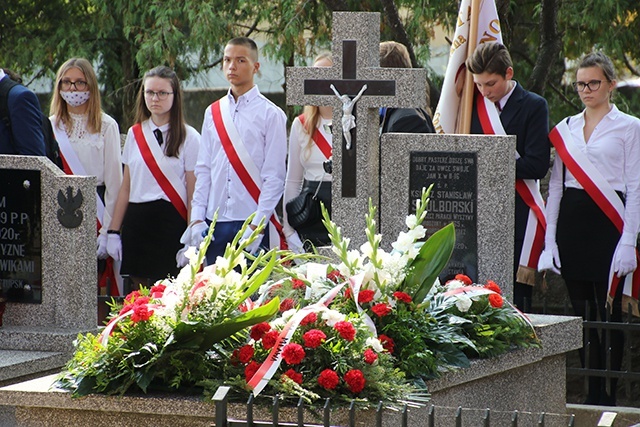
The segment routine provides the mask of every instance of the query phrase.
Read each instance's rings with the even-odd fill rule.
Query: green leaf
[[[184,322],[180,324],[175,328],[174,337],[175,338],[174,345],[178,348],[186,348],[196,350],[208,350],[215,344],[231,336],[245,328],[261,322],[268,321],[278,310],[280,303],[279,298],[276,297],[268,303],[233,318],[214,325],[204,325],[200,323],[188,323]]]
[[[247,285],[247,289],[240,299],[240,303],[244,301],[254,293],[269,277],[276,263],[277,255],[276,251],[272,251],[271,257],[261,272],[255,274],[248,280]]]
[[[414,302],[418,303],[422,302],[431,289],[435,280],[447,264],[451,256],[455,242],[455,229],[452,222],[432,235],[422,246],[418,255],[411,264],[410,269],[401,287],[412,296]]]

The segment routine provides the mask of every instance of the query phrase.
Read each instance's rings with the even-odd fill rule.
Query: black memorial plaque
[[[40,171],[34,170],[14,170],[0,169],[0,227],[0,283],[3,293],[9,302],[34,303],[42,303],[42,261],[41,226],[41,184]]]
[[[427,238],[451,222],[455,224],[456,242],[450,262],[443,271],[440,278],[443,283],[459,273],[465,274],[477,282],[478,249],[477,236],[477,154],[473,152],[419,152],[415,151],[410,153],[410,200],[419,200],[422,188],[434,184],[430,197],[426,219],[423,225],[427,230]],[[409,213],[415,213],[415,204],[410,202]]]

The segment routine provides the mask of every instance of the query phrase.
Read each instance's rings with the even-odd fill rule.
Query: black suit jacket
[[[382,129],[381,133],[393,132],[400,133],[436,133],[431,118],[423,109],[405,108],[388,108],[382,120]]]
[[[548,138],[549,129],[548,118],[548,108],[546,100],[538,95],[527,91],[518,84],[505,105],[500,115],[500,119],[507,134],[517,136],[516,148],[521,157],[516,162],[516,179],[543,179],[549,169],[550,157],[550,142]],[[518,262],[524,236],[529,208],[516,193],[515,232],[517,258],[514,262]],[[471,129],[471,134],[483,134],[476,109],[474,99],[474,107],[472,116]]]

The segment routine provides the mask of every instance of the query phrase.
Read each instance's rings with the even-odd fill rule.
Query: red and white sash
[[[260,172],[257,167],[246,148],[243,141],[234,124],[230,113],[228,96],[224,96],[219,100],[215,102],[211,105],[211,111],[214,125],[220,139],[223,148],[234,170],[256,204],[258,204],[261,190],[261,185]],[[287,248],[286,241],[283,234],[282,227],[274,213],[269,220],[269,247],[274,247]]]
[[[544,238],[546,227],[545,209],[544,202],[539,187],[539,181],[532,179],[516,179],[516,191],[529,208],[529,211],[522,250],[516,275],[516,282],[535,285],[535,273],[540,255],[544,246]],[[476,106],[479,118],[484,134],[506,135],[499,116],[498,110],[492,102],[483,96],[477,95]],[[520,154],[516,150],[516,159],[520,158]]]
[[[187,191],[185,182],[181,180],[166,160],[166,157],[160,145],[156,143],[156,139],[150,128],[148,121],[143,124],[137,123],[132,128],[136,143],[144,161],[147,166],[160,187],[173,205],[183,218],[188,222],[187,213]],[[150,145],[148,141],[154,141]]]
[[[61,123],[62,128],[56,126],[55,119],[51,118],[52,126],[55,138],[58,143],[65,173],[68,175],[88,175],[76,153],[73,149],[63,124]],[[111,284],[110,291],[112,296],[118,296],[123,294],[123,279],[119,273],[121,261],[116,261],[109,256],[106,261],[107,264],[103,276],[99,278],[99,285],[102,287],[106,286],[107,279],[110,279]],[[110,216],[100,195],[96,192],[96,208],[97,232],[99,233],[102,228],[103,222],[110,222]],[[106,214],[108,221],[104,220]]]
[[[320,129],[316,128],[313,133],[312,138],[320,150],[327,159],[330,159],[332,155],[332,147],[328,140],[331,136],[326,134],[324,129]],[[304,127],[305,122],[305,118],[303,114],[297,116]]]
[[[616,227],[621,235],[624,227],[624,216],[625,208],[623,203],[613,188],[596,167],[574,142],[570,129],[566,121],[562,121],[550,132],[550,139],[563,163],[597,205]],[[640,269],[636,268],[635,272],[626,276],[623,289],[623,295],[637,300],[640,293]],[[611,265],[609,276],[608,303],[613,302],[620,280],[615,274]],[[636,249],[636,257],[640,266],[640,259]]]

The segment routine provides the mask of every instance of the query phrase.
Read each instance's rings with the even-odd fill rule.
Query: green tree
[[[50,77],[65,60],[73,56],[84,56],[96,63],[100,80],[103,86],[105,107],[125,128],[131,124],[131,109],[141,76],[147,69],[160,64],[171,65],[183,80],[219,64],[221,51],[228,38],[242,35],[265,38],[264,55],[286,66],[302,64],[319,51],[331,48],[331,11],[375,11],[381,13],[381,40],[397,40],[408,46],[414,66],[428,67],[430,55],[430,40],[437,25],[452,29],[457,19],[458,2],[449,0],[178,0],[171,2],[156,0],[13,0],[0,10],[0,60],[4,66],[33,77]],[[526,87],[545,96],[551,105],[552,123],[580,109],[579,100],[566,83],[567,73],[582,54],[596,48],[602,49],[615,60],[621,74],[639,74],[640,52],[640,3],[636,0],[496,0],[505,41],[513,56],[518,80]],[[621,108],[636,115],[640,114],[638,103],[621,99]],[[439,77],[430,72],[433,106],[437,101]]]

